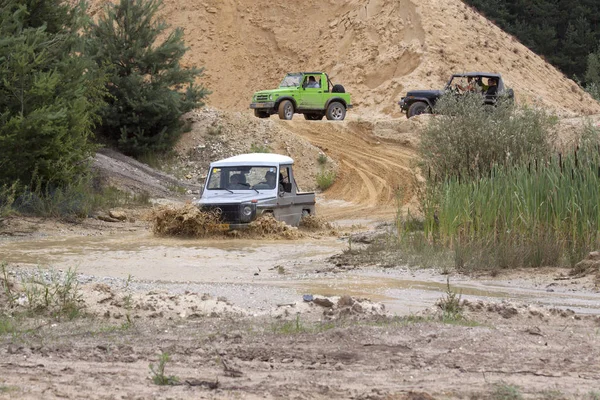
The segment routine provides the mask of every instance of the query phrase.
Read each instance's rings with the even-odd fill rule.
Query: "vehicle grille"
[[[215,210],[220,209],[221,217],[224,223],[240,223],[240,214],[239,212],[240,208],[240,204],[220,204],[222,205],[207,206],[203,206],[203,210]]]
[[[257,103],[258,102],[267,102],[268,100],[269,95],[265,94],[260,94],[256,96]]]

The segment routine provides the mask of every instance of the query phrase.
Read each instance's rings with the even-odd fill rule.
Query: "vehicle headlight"
[[[273,99],[273,95],[271,93],[269,96],[269,100],[272,100]]]
[[[243,215],[247,217],[251,216],[252,212],[252,207],[248,205],[247,205],[243,207],[242,210]]]

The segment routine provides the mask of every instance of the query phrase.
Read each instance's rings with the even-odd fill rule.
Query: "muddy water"
[[[117,235],[86,236],[12,241],[0,241],[0,262],[5,261],[13,265],[35,265],[60,269],[75,268],[81,273],[99,277],[127,278],[130,274],[137,280],[150,282],[200,284],[218,296],[225,291],[232,301],[242,306],[248,305],[243,290],[237,297],[231,287],[252,285],[252,295],[258,296],[261,304],[300,299],[302,294],[328,295],[351,295],[384,302],[393,313],[406,314],[430,307],[442,296],[446,289],[446,278],[432,271],[411,271],[400,268],[383,272],[375,270],[333,274],[315,273],[328,267],[326,259],[346,247],[346,242],[336,238],[267,241],[231,239],[191,240],[172,238],[158,238],[147,232],[130,232]],[[573,309],[578,312],[600,314],[600,293],[550,292],[546,289],[500,281],[483,282],[466,279],[452,278],[452,288],[467,299],[509,299],[529,303]]]

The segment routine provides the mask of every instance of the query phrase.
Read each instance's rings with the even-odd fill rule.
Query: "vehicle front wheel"
[[[305,119],[308,120],[322,120],[323,116],[322,114],[315,114],[305,113],[304,116]]]
[[[431,110],[428,104],[424,102],[419,101],[419,102],[412,103],[407,112],[407,118],[410,118],[414,116],[423,114],[427,113],[430,114]]]
[[[278,111],[279,118],[285,120],[292,120],[294,112],[294,107],[291,101],[287,100],[284,100],[279,104]]]
[[[340,120],[338,121],[344,120],[346,112],[346,107],[345,109],[344,105],[339,102],[333,102],[331,103],[330,103],[327,109],[326,116],[328,120]]]
[[[263,111],[262,111],[255,109],[254,112],[255,117],[262,118],[269,118],[270,116],[269,112]]]

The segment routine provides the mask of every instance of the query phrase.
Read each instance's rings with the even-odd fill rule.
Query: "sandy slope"
[[[510,36],[458,0],[424,0],[418,3],[408,0],[309,0],[292,4],[279,0],[207,0],[203,1],[165,0],[165,16],[171,25],[184,27],[190,49],[185,58],[186,65],[206,66],[206,76],[203,81],[213,92],[208,104],[221,109],[246,110],[252,93],[256,90],[275,87],[286,72],[301,70],[323,70],[329,72],[334,82],[341,83],[353,94],[353,102],[358,108],[348,116],[382,114],[398,116],[396,101],[409,89],[441,87],[451,72],[471,70],[496,71],[502,73],[521,101],[541,103],[564,115],[600,113],[600,107],[574,83]]]

